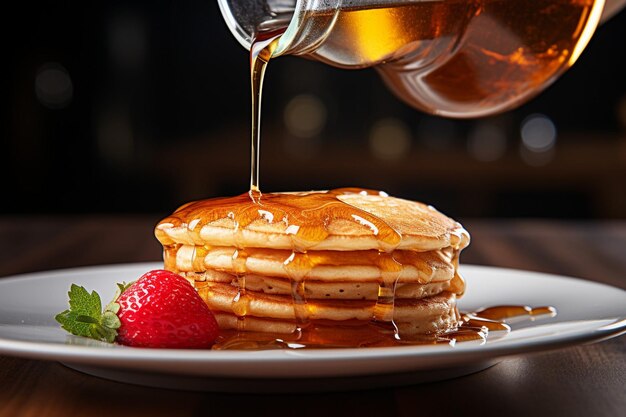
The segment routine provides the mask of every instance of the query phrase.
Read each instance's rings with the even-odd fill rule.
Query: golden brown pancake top
[[[460,250],[469,244],[469,234],[459,223],[430,206],[423,203],[389,196],[383,192],[352,188],[343,188],[326,191],[263,193],[245,193],[237,196],[202,200],[188,203],[180,207],[171,215],[159,222],[155,229],[156,238],[165,246],[176,244],[246,247],[254,247],[303,251],[310,250],[332,250],[343,251],[376,249],[386,251],[397,249],[408,249],[422,251],[452,247]]]

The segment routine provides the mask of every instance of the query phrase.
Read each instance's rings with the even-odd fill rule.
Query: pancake
[[[425,251],[450,247],[463,248],[469,244],[469,235],[460,224],[429,205],[404,199],[389,196],[384,193],[347,188],[328,191],[315,191],[299,193],[280,193],[264,194],[259,204],[252,203],[248,193],[232,198],[218,198],[188,203],[182,206],[158,224],[155,231],[157,239],[164,245],[176,244],[270,248],[279,249],[354,251],[353,250],[380,250],[406,249]],[[299,199],[298,205],[293,206],[294,197]]]
[[[230,274],[213,271],[202,272],[204,273],[186,272],[179,273],[197,287],[201,286],[202,281],[225,283],[237,287],[242,283],[244,290],[269,294],[292,296],[293,287],[292,281],[288,279],[254,275],[246,275],[239,277]],[[380,282],[328,281],[315,281],[307,278],[304,288],[306,299],[331,299],[364,300],[378,300]],[[463,285],[462,281],[452,280],[422,284],[408,283],[401,281],[395,282],[395,296],[400,299],[404,298],[417,299],[437,294],[445,290],[459,292]]]
[[[361,345],[382,324],[386,330],[376,336],[389,338],[389,329],[393,329],[391,340],[407,340],[417,336],[435,335],[454,329],[460,322],[455,300],[465,292],[465,283],[458,273],[460,252],[470,243],[470,235],[460,224],[427,204],[389,196],[377,191],[346,188],[337,190],[290,193],[248,193],[237,196],[196,201],[184,205],[156,225],[154,234],[164,248],[164,267],[187,278],[214,312],[223,331],[235,330],[226,339],[249,342],[260,334],[271,335],[297,334],[300,341],[315,340],[333,345],[349,342],[345,329],[355,329],[353,345]]]
[[[238,289],[228,284],[205,282],[197,285],[199,293],[212,310],[230,313],[240,316],[244,313],[248,316],[296,321],[302,313],[306,314],[305,320],[331,320],[335,321],[354,320],[370,321],[375,315],[381,321],[389,322],[393,320],[408,321],[426,318],[449,311],[455,305],[456,294],[447,291],[431,296],[420,299],[396,299],[394,304],[381,307],[376,301],[364,300],[319,299],[309,300],[305,305],[301,306],[304,311],[298,311],[298,306],[293,301],[291,296],[275,295],[256,292],[246,292],[245,297],[238,297]],[[380,313],[374,310],[380,307]]]
[[[198,272],[207,270],[228,272],[232,274],[237,273],[236,269],[242,266],[236,262],[237,257],[243,257],[243,266],[247,273],[265,276],[297,279],[304,270],[307,279],[323,281],[341,281],[376,282],[390,274],[394,280],[423,283],[446,281],[454,276],[454,268],[452,264],[453,250],[441,250],[421,252],[397,250],[392,253],[382,253],[378,251],[309,251],[305,253],[296,253],[292,251],[249,248],[244,252],[236,248],[216,247],[210,248],[188,245],[177,247],[176,256],[166,260],[169,268],[185,272],[193,271]]]
[[[394,317],[393,325],[403,337],[411,337],[443,333],[457,326],[458,318],[458,312],[455,306],[455,299],[446,298],[445,294],[430,299],[428,303],[422,303],[418,305],[403,307],[403,312]],[[236,314],[215,310],[215,316],[221,329],[247,331],[262,333],[275,333],[281,335],[293,334],[300,325],[296,320],[267,318],[251,316],[242,321]],[[349,327],[362,326],[366,323],[372,323],[368,320],[355,320],[346,320],[330,322],[318,320],[328,327],[340,327],[343,332]],[[419,315],[411,314],[420,311]]]

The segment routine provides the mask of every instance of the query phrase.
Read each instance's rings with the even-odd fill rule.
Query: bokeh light
[[[400,119],[390,117],[378,120],[371,128],[369,135],[369,143],[372,154],[378,158],[384,160],[390,160],[399,159],[406,155],[410,149],[411,143],[411,135],[409,127]]]
[[[531,114],[522,121],[520,129],[521,142],[520,153],[521,158],[529,165],[534,166],[542,166],[548,164],[553,159],[555,152],[555,147],[557,136],[557,130],[555,125],[550,118],[542,114]]]
[[[326,124],[327,118],[327,109],[321,99],[314,95],[308,94],[303,94],[295,97],[289,101],[284,110],[283,118],[286,128],[292,135],[303,138],[309,138],[320,134]]]
[[[487,162],[494,161],[502,157],[505,153],[507,146],[507,136],[505,130],[500,126],[491,122],[477,122],[475,126],[470,131],[468,135],[467,142],[468,152],[476,159],[480,161]]]
[[[69,73],[62,65],[56,62],[51,62],[43,65],[38,69],[35,81],[35,89],[36,95],[40,103],[46,107],[52,109],[61,109],[67,107],[70,103],[73,97],[74,89]]]
[[[557,134],[556,127],[550,118],[541,114],[532,114],[522,121],[520,132],[523,145],[531,151],[536,152],[543,152],[547,151],[555,146]]]

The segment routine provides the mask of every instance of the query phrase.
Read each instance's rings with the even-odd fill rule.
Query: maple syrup
[[[244,193],[238,196],[204,200],[187,203],[161,222],[174,227],[185,227],[192,242],[205,242],[202,232],[204,226],[219,221],[227,221],[229,227],[234,233],[234,248],[232,264],[237,291],[232,300],[232,310],[238,319],[236,329],[223,331],[212,349],[277,349],[371,347],[380,347],[467,342],[485,343],[488,337],[502,337],[510,331],[507,321],[511,319],[534,319],[538,317],[556,315],[556,310],[550,306],[533,308],[523,305],[508,305],[494,306],[471,312],[455,313],[459,326],[446,332],[407,337],[399,331],[393,320],[389,321],[398,302],[402,305],[406,300],[396,300],[396,288],[402,268],[406,266],[415,268],[424,261],[429,264],[440,262],[450,264],[458,271],[459,254],[467,244],[466,231],[460,226],[449,229],[454,245],[422,253],[398,248],[402,241],[402,234],[385,220],[342,200],[343,196],[355,194],[386,198],[386,194],[378,191],[354,188],[344,188],[326,191],[301,193]],[[295,331],[290,334],[277,334],[245,331],[251,299],[247,291],[246,276],[252,273],[247,267],[247,256],[262,256],[265,251],[281,258],[285,276],[291,284],[291,298],[295,313]],[[349,304],[373,312],[369,324],[359,320],[336,321],[313,319],[315,310],[328,304],[329,301],[307,297],[308,274],[318,265],[337,266],[356,265],[375,267],[381,271],[376,299],[350,300],[333,299],[330,304],[336,307]],[[378,248],[354,251],[309,250],[329,237],[328,225],[335,220],[369,225],[378,244]],[[244,243],[244,235],[252,224],[259,221],[281,223],[284,230],[288,230],[289,242],[283,249],[248,248]],[[180,244],[164,244],[166,269],[176,270],[176,255]],[[461,297],[465,290],[465,282],[457,272],[446,291]],[[196,246],[191,263],[201,262],[210,246]]]
[[[344,69],[375,68],[392,92],[406,103],[425,112],[449,117],[472,118],[496,114],[519,106],[545,89],[576,62],[599,24],[605,0],[432,0],[422,1],[360,0],[347,2],[338,0],[312,1],[248,1],[245,7],[228,0],[219,0],[220,8],[234,35],[242,44],[250,49],[265,32],[283,31],[284,35],[277,38],[270,56],[293,55],[302,56]]]
[[[506,336],[512,330],[506,321],[512,319],[533,319],[543,316],[552,317],[556,316],[556,308],[549,306],[532,308],[524,305],[507,305],[490,307],[474,312],[461,314],[461,319],[457,328],[441,333],[427,334],[409,338],[399,336],[392,323],[390,324],[373,321],[365,325],[355,322],[332,323],[320,320],[310,323],[306,329],[299,329],[292,334],[278,334],[255,332],[243,332],[235,330],[223,330],[213,346],[214,350],[303,349],[313,349],[380,347],[445,344],[453,346],[461,342],[476,342],[483,345],[489,339],[494,339]],[[481,316],[481,312],[485,313],[486,317]]]
[[[278,40],[284,31],[284,27],[277,30],[260,32],[256,37],[250,49],[250,67],[251,89],[252,116],[251,131],[251,168],[250,193],[257,193],[260,191],[259,184],[259,155],[261,135],[260,127],[261,125],[261,105],[263,82],[267,65],[277,45]]]
[[[589,40],[598,23],[605,0],[446,0],[436,1],[405,2],[389,5],[340,8],[333,28],[322,44],[311,54],[317,59],[343,68],[372,66],[381,73],[388,87],[405,102],[425,112],[452,117],[467,118],[502,112],[518,105],[542,91],[575,62]],[[307,14],[307,20],[327,20],[334,12]]]

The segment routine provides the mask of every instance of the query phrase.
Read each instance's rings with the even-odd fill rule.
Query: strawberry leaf
[[[80,315],[76,317],[76,321],[81,322],[79,323],[95,324],[99,324],[99,320],[90,316]]]
[[[103,315],[101,299],[98,293],[93,290],[90,294],[84,287],[72,284],[69,292],[68,292],[70,308],[61,312],[55,316],[55,320],[60,323],[62,328],[72,334],[108,342],[113,342],[118,334],[116,330],[121,325],[116,315],[117,309],[108,307]]]
[[[93,290],[90,294],[84,287],[72,284],[69,293],[68,291],[70,311],[80,312],[83,314],[91,317],[98,318],[101,313],[102,306],[100,297],[98,293]]]

